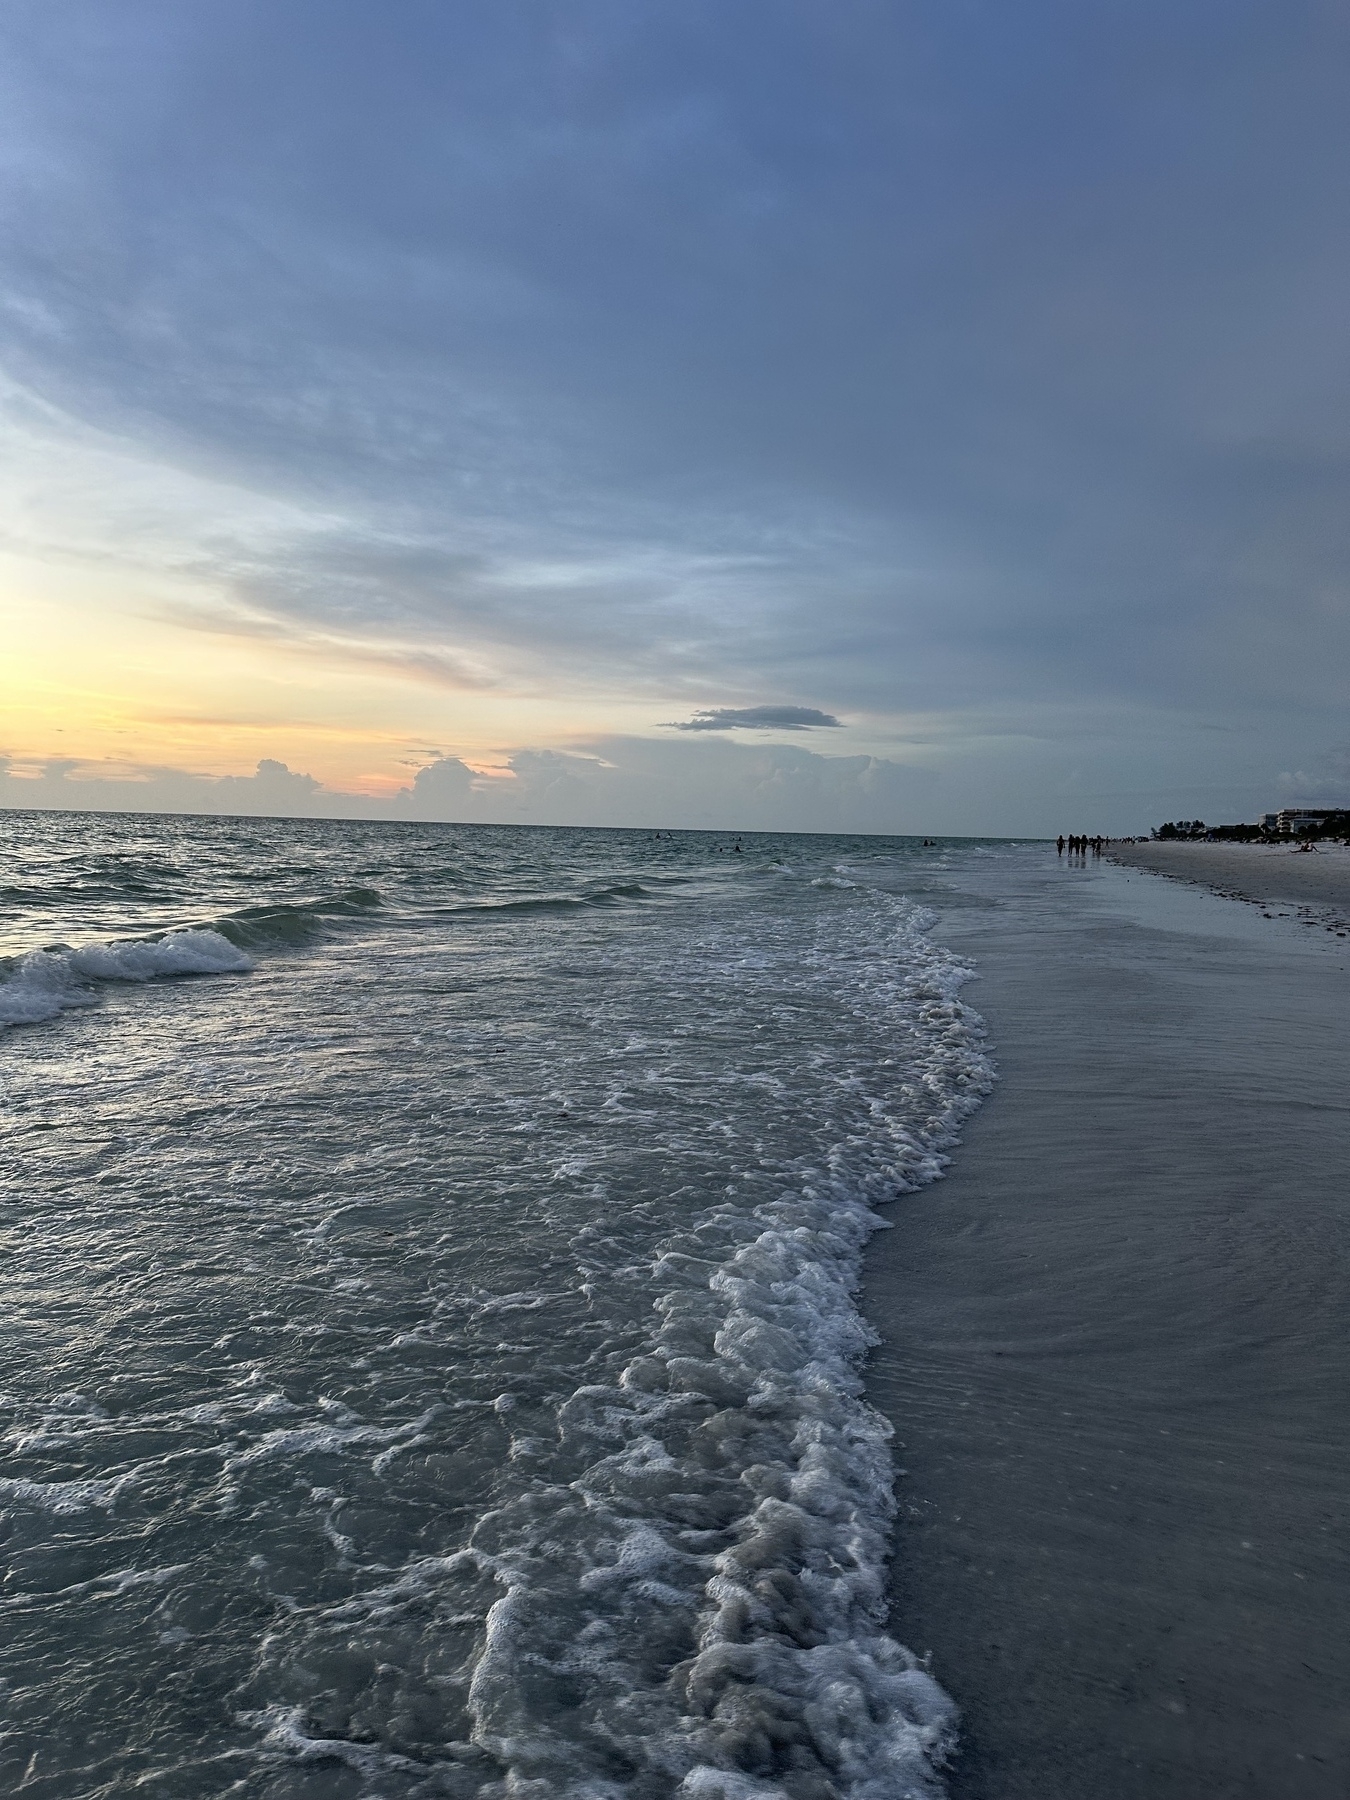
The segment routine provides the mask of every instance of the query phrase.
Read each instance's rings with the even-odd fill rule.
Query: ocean
[[[980,1018],[961,996],[971,965],[932,930],[955,872],[1029,854],[1007,845],[885,839],[5,813],[0,981],[5,1330],[0,1345],[4,1554],[0,1775],[28,1800],[126,1796],[350,1800],[516,1797],[880,1800],[939,1795],[956,1707],[887,1607],[895,1511],[891,1426],[862,1392],[872,1329],[857,1304],[864,1245],[937,1177],[995,1074]]]

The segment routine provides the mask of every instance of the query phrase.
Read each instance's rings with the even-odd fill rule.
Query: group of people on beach
[[[1061,833],[1057,840],[1057,854],[1062,857],[1067,849],[1070,855],[1086,858],[1088,854],[1100,856],[1110,840],[1101,836],[1090,838],[1085,836],[1071,835],[1066,839]]]

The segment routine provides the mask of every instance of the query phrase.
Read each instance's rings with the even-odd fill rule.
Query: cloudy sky
[[[0,795],[3,802],[914,831],[1133,830],[1169,816],[1244,817],[1291,797],[1350,798],[1350,12],[1331,0],[193,0],[8,0],[0,21]]]

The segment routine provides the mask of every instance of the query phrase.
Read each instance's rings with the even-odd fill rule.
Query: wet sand
[[[870,1397],[897,1425],[901,1516],[892,1578],[896,1628],[963,1706],[964,1745],[948,1779],[953,1800],[1341,1800],[1350,1790],[1350,1584],[1347,1567],[1350,1270],[1346,1242],[1350,1093],[1350,949],[1335,938],[1156,877],[1108,867],[1056,868],[1053,854],[960,883],[940,931],[980,965],[967,997],[987,1016],[1002,1072],[999,1089],[973,1122],[946,1180],[900,1202],[868,1255],[864,1306],[884,1339],[872,1362]]]
[[[1310,923],[1322,923],[1341,930],[1350,929],[1350,846],[1326,843],[1304,852],[1285,845],[1150,842],[1112,845],[1107,855],[1118,863],[1208,886],[1225,895],[1261,904],[1304,909]]]

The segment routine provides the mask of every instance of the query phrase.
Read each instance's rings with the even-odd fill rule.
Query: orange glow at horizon
[[[375,654],[371,668],[360,668],[349,654],[332,661],[316,650],[194,629],[151,614],[139,595],[127,595],[122,577],[91,569],[69,570],[0,556],[0,629],[6,649],[0,664],[0,752],[15,779],[39,775],[51,763],[74,765],[81,777],[127,778],[164,770],[199,776],[252,775],[264,757],[316,778],[328,789],[379,799],[410,785],[418,769],[442,755],[459,756],[482,780],[509,784],[508,756],[520,744],[582,742],[601,730],[640,731],[650,727],[653,704],[479,689],[446,689],[401,672]]]

